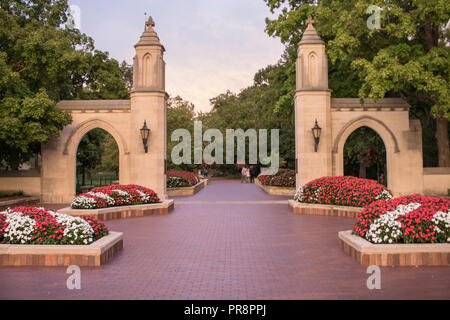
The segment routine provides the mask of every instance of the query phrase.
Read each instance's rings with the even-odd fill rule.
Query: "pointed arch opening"
[[[393,169],[395,154],[400,152],[398,141],[396,137],[390,129],[381,120],[368,116],[362,116],[351,120],[345,125],[341,129],[334,139],[333,146],[333,174],[339,176],[344,175],[344,147],[350,135],[358,129],[362,127],[367,127],[374,131],[380,138],[384,144],[386,156],[385,161],[385,180],[388,188],[392,188],[394,182],[392,178],[393,176]]]
[[[318,60],[317,56],[315,52],[311,52],[308,57],[308,77],[309,87],[317,87],[318,85]]]
[[[119,177],[119,147],[113,136],[105,130],[100,128],[95,128],[86,133],[81,139],[78,145],[76,153],[76,194],[83,192],[92,187],[105,186],[118,183]]]
[[[148,53],[144,55],[143,60],[142,81],[143,87],[150,87],[153,85],[153,81],[154,73],[152,69],[153,68],[152,63],[153,63],[152,54]]]
[[[382,184],[387,185],[387,173],[386,150],[385,144],[380,136],[376,131],[366,126],[362,126],[351,133],[347,139],[344,146],[344,175],[349,176],[353,176],[361,178],[375,180]]]

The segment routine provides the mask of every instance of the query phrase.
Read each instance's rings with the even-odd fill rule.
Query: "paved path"
[[[194,197],[178,199],[174,212],[170,215],[109,221],[107,223],[111,230],[125,232],[124,250],[107,265],[100,268],[82,268],[82,291],[69,291],[66,287],[67,275],[64,268],[0,268],[0,299],[275,299],[450,299],[450,267],[402,268],[382,268],[382,290],[369,291],[366,287],[367,275],[364,268],[340,250],[337,237],[338,231],[351,229],[353,223],[352,219],[292,215],[282,198],[269,196],[253,185],[243,185],[238,182],[226,181],[215,181]]]

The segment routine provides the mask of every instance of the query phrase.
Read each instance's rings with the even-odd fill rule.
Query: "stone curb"
[[[266,193],[270,195],[277,196],[289,196],[294,197],[296,193],[296,189],[294,188],[286,188],[280,187],[268,186],[262,185],[260,181],[256,178],[255,180],[255,184],[259,187]]]
[[[114,207],[101,209],[83,210],[67,208],[62,209],[57,211],[58,213],[65,214],[73,216],[92,216],[102,221],[112,220],[117,219],[124,219],[136,217],[141,217],[153,215],[161,215],[170,213],[174,208],[174,200],[166,200],[159,203],[130,206]]]
[[[338,233],[341,249],[364,266],[376,265],[381,266],[450,266],[450,244],[373,244],[366,240],[358,236],[352,235],[352,231],[344,231]]]
[[[294,200],[289,200],[288,205],[291,210],[294,214],[305,215],[329,216],[336,217],[342,217],[356,219],[359,212],[363,210],[363,208],[331,205],[315,204],[300,203]]]
[[[207,181],[202,180],[194,186],[190,187],[170,188],[167,189],[168,196],[171,197],[177,197],[192,196],[196,194],[202,190],[208,183]]]
[[[123,233],[115,232],[110,232],[108,236],[102,238],[90,245],[85,246],[67,245],[0,245],[0,266],[4,267],[9,266],[28,266],[32,267],[43,266],[66,266],[75,265],[81,267],[97,267],[105,264],[123,248]]]

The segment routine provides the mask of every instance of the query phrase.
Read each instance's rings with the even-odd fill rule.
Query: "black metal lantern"
[[[150,130],[147,126],[146,121],[144,121],[144,126],[140,129],[142,140],[144,147],[145,153],[148,153],[148,141],[150,134]]]
[[[312,128],[313,135],[315,144],[315,152],[318,152],[318,147],[320,140],[322,128],[319,127],[317,119],[316,119],[314,128]]]

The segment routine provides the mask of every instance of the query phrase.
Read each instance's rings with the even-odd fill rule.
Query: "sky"
[[[209,100],[214,97],[229,90],[236,93],[253,84],[253,77],[256,72],[270,64],[275,64],[280,58],[284,48],[279,39],[269,37],[265,30],[265,17],[272,17],[269,9],[262,0],[69,0],[69,4],[79,6],[80,30],[93,38],[97,49],[109,52],[111,57],[121,61],[126,60],[130,65],[135,54],[134,47],[144,30],[145,22],[145,12],[153,17],[156,24],[155,29],[166,50],[164,58],[166,62],[166,91],[172,96],[180,95],[184,99],[194,103],[197,111],[209,111],[211,108]]]

